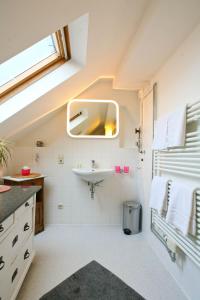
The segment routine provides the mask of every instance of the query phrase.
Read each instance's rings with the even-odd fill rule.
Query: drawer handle
[[[4,230],[4,228],[2,224],[0,224],[0,232],[3,232]]]
[[[24,226],[24,231],[26,231],[30,229],[30,227],[28,223],[27,222]]]
[[[30,253],[29,253],[28,249],[27,249],[24,254],[24,260],[25,260],[30,257]]]
[[[18,235],[16,235],[12,242],[12,247],[14,247],[18,240]]]
[[[12,276],[12,283],[16,277],[18,273],[18,269],[17,267]]]
[[[3,260],[3,256],[1,256],[0,259],[0,270],[2,270],[4,268],[5,264],[5,262]]]
[[[25,207],[29,207],[30,205],[27,201],[25,204]]]

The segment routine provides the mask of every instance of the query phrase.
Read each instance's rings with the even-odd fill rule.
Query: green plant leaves
[[[0,166],[7,166],[7,164],[10,157],[11,159],[11,153],[8,145],[11,144],[8,141],[0,139]]]

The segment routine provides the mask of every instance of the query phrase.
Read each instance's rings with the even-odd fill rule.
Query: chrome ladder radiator
[[[168,150],[154,151],[153,160],[154,158],[153,167],[153,174],[155,175],[172,177],[181,178],[185,180],[193,181],[197,182],[198,188],[195,193],[196,209],[196,236],[191,235],[185,236],[179,232],[171,225],[166,222],[164,217],[161,217],[153,208],[151,211],[151,227],[154,234],[165,244],[164,236],[169,236],[183,252],[200,267],[200,100],[190,105],[187,105],[187,112],[186,141],[184,147],[178,147]],[[169,198],[171,184],[169,180],[168,187],[168,202]]]

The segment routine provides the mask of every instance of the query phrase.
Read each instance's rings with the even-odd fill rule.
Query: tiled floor
[[[58,225],[56,226],[50,226],[42,233],[35,237],[35,245],[37,253],[34,261],[28,273],[18,296],[17,300],[37,300],[46,292],[65,279],[80,268],[92,260],[97,261],[114,273],[148,300],[184,300],[186,299],[172,278],[159,261],[146,242],[142,234],[131,236],[125,236],[119,227],[105,226],[72,226]]]

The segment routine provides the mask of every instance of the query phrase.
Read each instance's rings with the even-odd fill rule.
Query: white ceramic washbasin
[[[75,168],[71,170],[82,179],[88,182],[95,183],[99,181],[103,180],[108,177],[115,173],[113,169],[90,169],[92,168],[85,169],[79,168]]]

